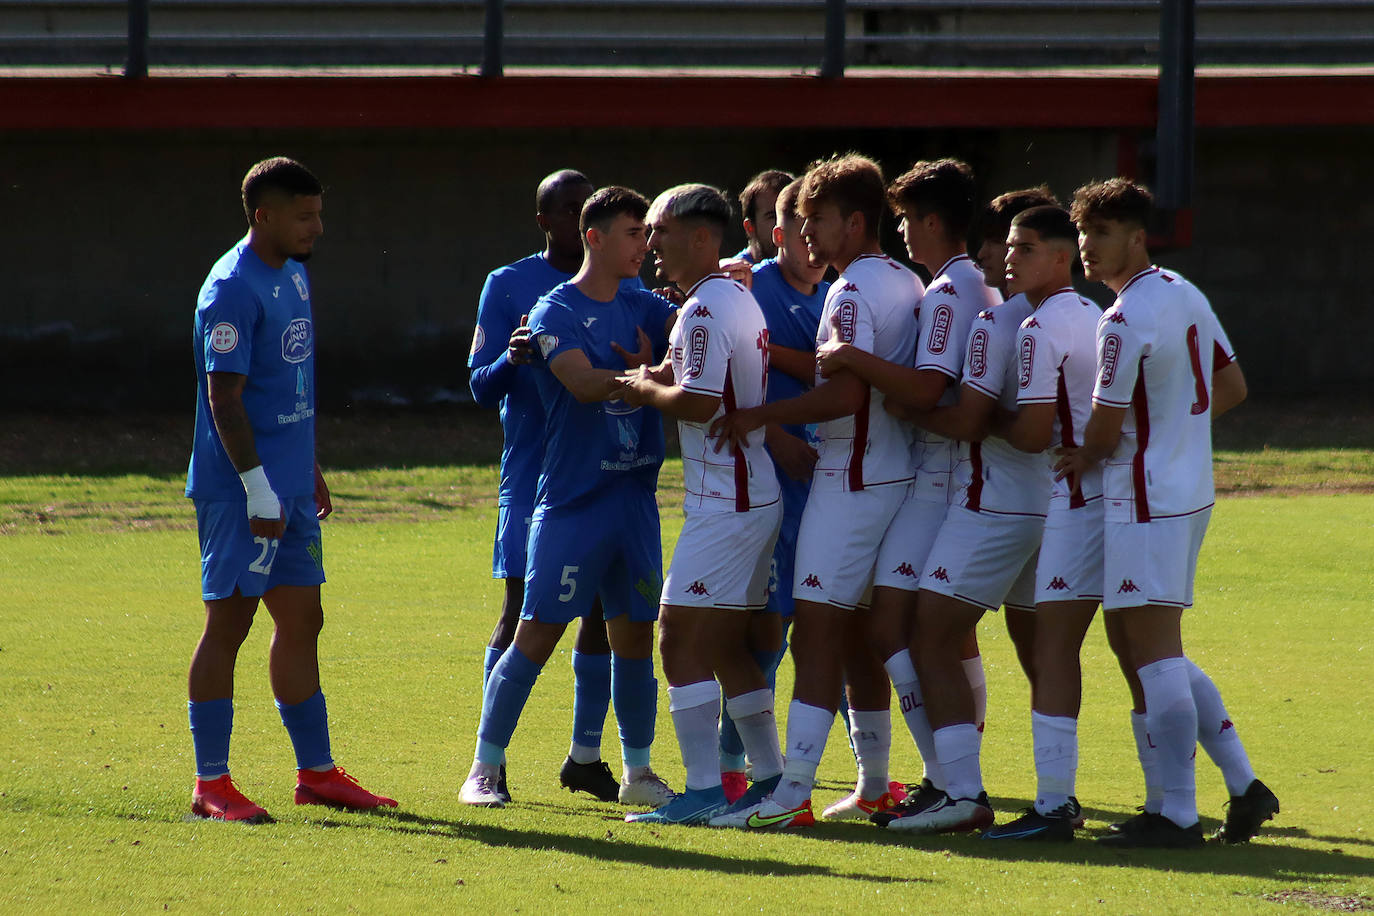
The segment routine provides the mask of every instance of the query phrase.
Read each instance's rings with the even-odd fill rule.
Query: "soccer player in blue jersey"
[[[756,265],[777,256],[777,244],[773,231],[776,225],[776,200],[782,188],[793,181],[794,176],[781,170],[766,170],[754,176],[741,192],[739,198],[743,226],[748,240],[746,247],[734,255],[734,260]]]
[[[529,320],[540,353],[535,380],[545,409],[544,448],[529,538],[524,601],[513,644],[499,659],[488,680],[473,767],[459,794],[464,803],[495,808],[505,803],[497,790],[500,763],[536,679],[570,621],[586,614],[599,594],[604,608],[612,653],[612,694],[620,730],[624,766],[619,792],[621,804],[659,806],[672,794],[649,766],[658,694],[652,664],[653,633],[662,581],[660,530],[654,491],[665,451],[662,419],[655,409],[627,405],[619,396],[626,352],[634,347],[636,366],[663,352],[675,312],[669,302],[645,290],[628,288],[621,281],[637,276],[647,251],[647,200],[629,189],[610,187],[593,193],[580,214],[585,258],[576,276],[541,298]]]
[[[814,342],[829,283],[823,281],[825,266],[811,266],[801,232],[802,219],[796,210],[800,180],[793,180],[779,191],[775,206],[775,225],[771,233],[778,253],[755,266],[753,292],[769,328],[769,369],[766,398],[768,402],[794,397],[810,389],[815,373]],[[793,614],[792,581],[797,532],[815,464],[817,439],[814,424],[768,425],[765,440],[782,493],[783,517],[771,565],[767,613],[752,614],[749,645],[772,687],[785,647],[785,629]],[[744,748],[727,710],[721,711],[720,760],[723,784],[728,799],[735,802],[747,789]]]
[[[535,503],[536,484],[543,450],[544,412],[536,383],[527,321],[538,299],[559,284],[570,279],[582,263],[583,254],[579,224],[581,208],[594,189],[583,173],[562,169],[543,178],[536,192],[536,221],[545,236],[545,250],[490,272],[483,287],[469,361],[471,390],[479,406],[499,408],[504,437],[492,577],[504,580],[504,593],[500,616],[486,647],[483,669],[484,687],[495,663],[512,642],[524,596],[527,534]],[[570,790],[584,790],[604,801],[615,801],[620,785],[600,756],[601,736],[610,701],[611,658],[600,607],[596,603],[580,628],[572,659],[574,673],[573,734],[569,754],[560,771],[560,783]],[[509,801],[503,766],[500,790]],[[625,282],[638,287],[638,279]]]
[[[294,802],[364,810],[398,803],[366,791],[332,761],[324,695],[320,689],[317,643],[323,620],[319,589],[324,580],[319,522],[333,510],[329,493],[315,458],[314,340],[309,285],[304,266],[322,229],[320,183],[304,166],[286,158],[272,158],[254,165],[243,181],[242,196],[249,234],[217,261],[201,289],[195,319],[194,346],[198,386],[195,438],[185,493],[196,505],[206,626],[192,659],[188,679],[190,725],[198,771],[191,813],[206,818],[253,822],[271,821],[265,810],[242,795],[230,778],[228,760],[233,711],[233,677],[238,650],[249,631],[260,599],[274,622],[269,668],[272,691],[295,751],[298,770]]]

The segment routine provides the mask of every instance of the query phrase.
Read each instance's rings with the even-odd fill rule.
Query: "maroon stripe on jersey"
[[[1159,272],[1159,267],[1153,266],[1139,272],[1131,278],[1122,288],[1117,297],[1119,299],[1122,294],[1136,282],[1143,277]]]
[[[748,468],[744,448],[735,448],[733,456],[733,465],[735,489],[735,512],[747,512],[750,507],[748,488]],[[723,402],[726,415],[737,410],[730,364],[727,363],[724,385]]]
[[[1070,448],[1078,447],[1075,439],[1071,406],[1069,401],[1063,366],[1061,365],[1058,370],[1056,406],[1058,417],[1061,427],[1061,445]],[[1070,491],[1070,508],[1083,508],[1086,504],[1081,488]]]
[[[1151,521],[1146,486],[1145,454],[1149,441],[1149,417],[1145,378],[1145,358],[1141,356],[1137,382],[1133,393],[1132,402],[1136,421],[1137,445],[1132,464],[1133,484],[1137,521],[1142,523]]]
[[[981,511],[981,494],[983,487],[983,468],[981,456],[981,442],[969,442],[971,470],[971,479],[967,494],[967,508],[973,511]]]
[[[872,387],[865,386],[863,401],[861,406],[854,416],[854,434],[851,443],[851,454],[848,471],[848,489],[852,492],[864,491],[863,459],[866,452],[869,428],[869,413],[872,397]]]
[[[1214,341],[1214,355],[1213,374],[1232,363],[1232,359],[1226,352],[1218,341]]]

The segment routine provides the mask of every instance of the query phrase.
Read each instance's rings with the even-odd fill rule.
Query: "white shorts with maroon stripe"
[[[1080,508],[1070,508],[1068,499],[1052,501],[1046,520],[1036,575],[1035,603],[1088,600],[1101,601],[1103,596],[1104,540],[1103,499],[1095,497]]]
[[[946,517],[948,507],[947,503],[917,496],[914,484],[897,512],[880,546],[874,573],[874,586],[892,588],[915,592],[921,587],[921,576],[927,560]]]
[[[1104,587],[1103,609],[1108,610],[1156,605],[1186,608],[1192,607],[1196,564],[1211,513],[1211,507],[1190,515],[1152,520],[1144,523],[1106,522],[1104,530]]]
[[[951,506],[926,564],[920,587],[925,590],[948,596],[983,609],[997,609],[1005,603],[1020,610],[1033,608],[1036,557],[1044,527],[1044,519],[1038,516],[1006,515],[978,512],[959,506]],[[1018,593],[1012,596],[1013,586],[1019,584]]]
[[[853,608],[863,603],[872,583],[879,547],[901,505],[908,486],[904,485],[873,487],[858,491],[844,491],[813,487],[801,519],[794,566],[794,601],[825,603],[844,608]]]
[[[783,505],[779,502],[744,512],[697,512],[687,514],[664,583],[661,599],[662,605],[760,610],[766,606],[768,579],[773,549],[781,523]]]

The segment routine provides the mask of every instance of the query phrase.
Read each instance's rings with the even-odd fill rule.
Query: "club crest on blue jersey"
[[[639,429],[624,416],[618,418],[618,437],[621,448],[628,455],[622,455],[622,460],[628,460],[638,453],[640,438]]]
[[[293,273],[292,278],[302,301],[308,301],[309,297],[308,290],[303,277],[298,273]]]
[[[282,335],[282,359],[289,363],[299,363],[304,361],[312,355],[313,347],[312,322],[307,318],[296,318],[289,323]]]

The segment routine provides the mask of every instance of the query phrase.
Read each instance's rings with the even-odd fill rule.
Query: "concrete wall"
[[[329,406],[393,396],[420,403],[465,388],[464,360],[485,272],[535,250],[541,242],[533,220],[533,188],[542,175],[563,165],[582,169],[597,183],[626,183],[648,194],[682,180],[705,180],[736,192],[755,171],[775,166],[798,170],[814,157],[853,147],[876,156],[893,176],[916,158],[954,154],[968,159],[983,178],[987,194],[1046,180],[1065,198],[1080,181],[1116,172],[1117,137],[1110,131],[695,131],[626,129],[594,132],[580,130],[116,133],[9,133],[0,144],[0,264],[6,279],[0,307],[0,381],[7,406],[112,408],[130,403],[184,406],[191,390],[190,331],[196,293],[209,265],[244,233],[237,183],[253,160],[279,152],[302,159],[326,182],[325,233],[311,266],[320,339],[320,397]],[[1161,256],[1207,290],[1229,330],[1256,391],[1308,393],[1374,381],[1367,353],[1374,330],[1355,305],[1365,283],[1362,227],[1374,226],[1374,203],[1361,185],[1374,130],[1204,131],[1199,137],[1196,230],[1193,248]]]

